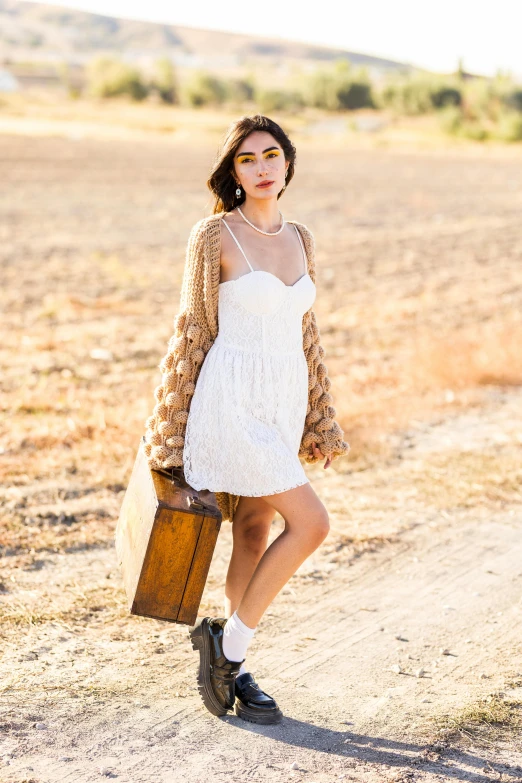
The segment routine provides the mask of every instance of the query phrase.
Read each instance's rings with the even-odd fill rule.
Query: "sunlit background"
[[[426,745],[422,731],[436,720],[467,742],[463,756],[451,745],[451,775],[464,781],[486,773],[507,781],[520,769],[520,566],[522,346],[522,5],[514,2],[271,2],[86,2],[57,5],[0,0],[0,506],[0,594],[2,751],[0,778],[11,783],[117,780],[150,783],[315,780],[441,780],[439,757],[450,740]],[[292,716],[284,737],[262,732],[239,733],[233,718],[216,726],[200,708],[194,658],[184,628],[130,616],[114,551],[114,530],[146,420],[153,410],[160,367],[177,315],[189,231],[216,206],[205,183],[224,135],[234,119],[261,111],[280,123],[297,147],[295,175],[278,204],[285,218],[305,223],[316,239],[316,315],[338,421],[352,450],[329,467],[305,465],[313,486],[330,512],[330,536],[283,589],[260,625],[248,660]],[[199,611],[220,617],[232,533],[224,521]],[[505,733],[501,752],[492,742],[492,727]],[[507,688],[509,669],[519,684],[518,697]],[[283,530],[283,519],[275,517],[270,540]],[[469,744],[479,720],[480,741]]]
[[[436,4],[425,4],[410,0],[398,0],[392,3],[381,0],[368,0],[364,3],[325,1],[319,5],[298,7],[294,4],[266,0],[260,5],[234,1],[222,5],[208,0],[195,3],[172,3],[165,0],[154,0],[145,4],[139,0],[71,0],[52,5],[85,10],[104,15],[210,30],[224,31],[323,45],[361,54],[411,63],[423,68],[444,72],[453,71],[459,59],[463,59],[466,68],[481,75],[493,76],[498,70],[511,71],[515,77],[522,77],[522,57],[519,32],[522,27],[522,6],[513,0],[501,0],[495,4],[442,0]]]
[[[417,123],[417,132],[428,128],[449,136],[484,141],[518,141],[522,136],[522,56],[518,33],[522,26],[522,6],[503,0],[493,9],[483,4],[442,2],[430,7],[408,0],[396,3],[338,4],[330,0],[309,11],[297,12],[291,3],[265,2],[261,8],[243,3],[228,3],[224,7],[212,2],[184,4],[75,0],[55,5],[5,0],[0,5],[0,90],[7,113],[10,105],[5,96],[46,88],[47,94],[64,95],[73,100],[127,96],[134,102],[149,101],[190,108],[208,107],[298,113],[306,126],[313,108],[328,113],[330,122],[321,128],[343,132],[389,131],[391,121],[400,117],[424,118],[426,123]]]

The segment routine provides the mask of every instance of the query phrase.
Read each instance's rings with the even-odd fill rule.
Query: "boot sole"
[[[254,710],[246,706],[237,698],[236,699],[234,709],[236,715],[242,719],[249,722],[265,725],[280,723],[283,717],[283,714],[279,708],[261,713],[260,711]]]
[[[197,681],[198,685],[198,691],[205,706],[210,713],[219,717],[227,714],[228,710],[223,707],[217,699],[212,688],[210,678],[210,640],[207,620],[204,618],[190,630],[189,634],[193,649],[199,651],[200,658],[200,662]]]

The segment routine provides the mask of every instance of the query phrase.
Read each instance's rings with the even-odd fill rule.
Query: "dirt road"
[[[329,468],[306,466],[311,480],[330,512],[331,534],[273,602],[257,631],[246,660],[261,685],[276,697],[286,717],[279,726],[257,728],[231,715],[218,720],[206,713],[195,688],[196,657],[184,627],[128,616],[113,544],[114,527],[176,308],[187,230],[205,208],[201,191],[211,150],[177,146],[162,140],[105,141],[1,136],[0,175],[9,185],[0,196],[3,341],[1,345],[3,412],[0,472],[2,512],[0,752],[1,783],[87,783],[106,777],[129,783],[284,781],[522,781],[521,723],[522,673],[521,335],[522,274],[519,217],[522,165],[518,159],[339,150],[330,158],[312,147],[302,148],[301,179],[286,209],[314,230],[318,251],[320,296],[317,309],[339,418],[352,445],[352,457]],[[231,526],[223,523],[200,613],[221,615],[225,572],[231,548]],[[277,517],[272,538],[283,528]]]
[[[461,732],[458,744],[441,741],[436,718],[456,716],[463,706],[500,691],[508,701],[522,698],[521,599],[522,577],[522,514],[520,505],[507,503],[495,511],[490,508],[431,510],[410,499],[399,508],[387,508],[379,534],[365,543],[346,542],[336,525],[322,548],[304,564],[269,609],[249,651],[248,664],[268,692],[275,695],[287,716],[279,727],[253,727],[231,714],[218,720],[203,709],[195,685],[196,658],[183,627],[125,616],[113,548],[46,557],[45,562],[16,578],[17,595],[22,602],[35,598],[34,611],[64,608],[64,595],[69,597],[70,626],[66,621],[35,624],[10,643],[11,681],[6,671],[1,720],[11,736],[3,744],[5,780],[95,781],[101,771],[126,783],[216,780],[220,781],[447,780],[522,780],[522,754],[518,743],[500,736],[474,739]],[[502,441],[504,450],[516,447],[521,435],[515,416],[522,401],[520,392],[495,400],[496,412],[481,443],[468,416],[448,420],[411,439],[408,457],[400,461],[401,477],[413,476],[420,455],[444,445],[447,431],[473,436],[475,450]],[[217,610],[230,544],[230,527],[223,527],[205,596],[206,606]],[[393,486],[398,466],[394,464],[374,488],[373,506]],[[361,498],[362,483],[356,475],[348,479],[347,495]],[[118,604],[118,616],[108,622],[103,617],[109,595]],[[317,477],[334,491],[333,478]],[[96,594],[102,605],[93,607],[91,594]],[[73,611],[80,596],[82,610]]]

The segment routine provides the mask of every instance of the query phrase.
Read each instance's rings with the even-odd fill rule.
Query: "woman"
[[[225,585],[225,618],[204,617],[190,631],[191,642],[200,655],[198,682],[203,702],[212,715],[222,715],[232,708],[243,719],[260,723],[280,722],[282,714],[274,699],[262,691],[244,665],[247,648],[267,607],[303,562],[321,544],[330,529],[327,511],[308,481],[300,460],[310,463],[325,459],[324,469],[350,449],[337,422],[313,306],[316,297],[314,239],[304,224],[285,220],[276,205],[294,175],[296,149],[280,126],[265,116],[241,117],[230,127],[207,184],[215,197],[214,214],[195,223],[189,238],[180,307],[168,353],[161,362],[162,383],[155,391],[157,405],[148,421],[145,449],[151,468],[183,466],[185,477],[192,488],[213,490],[224,518],[232,522],[233,548]],[[266,548],[276,510],[285,520],[285,530]]]

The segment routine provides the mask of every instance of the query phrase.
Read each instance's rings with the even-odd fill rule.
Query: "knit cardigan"
[[[174,332],[168,343],[168,350],[159,365],[162,375],[161,382],[154,392],[156,403],[152,415],[147,419],[144,450],[151,469],[183,466],[184,439],[191,401],[202,364],[218,333],[218,311],[221,249],[221,219],[227,213],[221,212],[201,219],[193,226],[187,243],[185,268],[182,281],[179,312],[174,319]],[[351,448],[343,439],[344,432],[335,420],[336,412],[330,392],[331,383],[323,360],[325,353],[321,343],[315,313],[312,307],[305,312],[302,319],[303,348],[308,366],[308,405],[298,456],[307,463],[315,463],[321,459],[314,456],[311,449],[312,442],[317,443],[324,455],[345,456]],[[315,284],[315,244],[313,235],[304,224],[294,221],[286,221],[294,224],[302,236],[308,263],[308,273]],[[224,519],[232,522],[240,497],[227,492],[215,491],[215,498]]]

